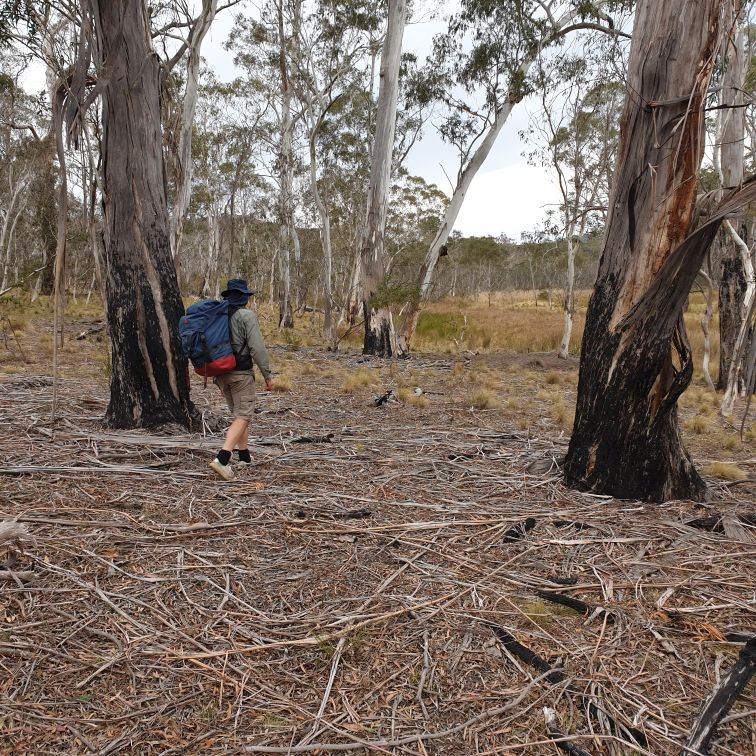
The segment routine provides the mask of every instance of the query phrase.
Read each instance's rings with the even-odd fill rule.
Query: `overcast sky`
[[[523,231],[532,231],[544,219],[546,208],[556,206],[559,196],[553,177],[544,169],[528,165],[522,154],[524,150],[518,133],[527,127],[530,112],[537,110],[535,104],[526,100],[515,108],[485,163],[473,181],[463,204],[455,229],[466,235],[506,235],[518,241]],[[452,193],[449,179],[454,180],[458,166],[455,152],[438,138],[432,125],[428,124],[424,130],[423,139],[417,142],[408,156],[406,166],[410,173],[436,185],[448,195]],[[219,14],[203,44],[202,55],[222,80],[231,80],[236,74],[231,54],[222,48],[233,23],[233,13],[226,11]],[[442,20],[409,24],[404,35],[404,50],[414,52],[422,59],[429,51],[432,36],[445,28]],[[31,67],[23,83],[28,90],[38,91],[44,88],[43,68],[38,64]]]
[[[532,231],[544,218],[546,209],[559,203],[559,194],[552,175],[543,169],[529,165],[522,155],[524,149],[518,133],[527,127],[531,111],[535,110],[535,104],[526,100],[515,108],[486,162],[475,177],[467,194],[455,228],[465,235],[506,235],[518,241],[522,231]],[[454,180],[458,166],[455,152],[438,138],[432,125],[426,125],[422,140],[415,144],[407,159],[406,168],[414,175],[420,176],[430,183],[434,183],[449,196],[452,190],[448,177]],[[218,16],[203,46],[203,56],[221,79],[228,80],[235,76],[232,55],[222,48],[233,23],[233,14],[226,12]],[[441,20],[409,24],[404,34],[403,49],[424,57],[429,52],[432,36],[445,28]]]

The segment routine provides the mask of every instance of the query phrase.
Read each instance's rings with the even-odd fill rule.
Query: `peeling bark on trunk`
[[[589,304],[582,347],[576,418],[565,467],[568,483],[618,497],[658,501],[679,498],[701,499],[707,490],[682,443],[677,416],[677,400],[690,383],[693,366],[682,313],[686,298],[722,218],[719,212],[690,237],[697,191],[697,176],[704,149],[704,101],[723,31],[730,31],[731,8],[726,0],[669,0],[663,3],[643,0],[637,4],[628,75],[628,91],[621,123],[621,139],[605,239],[596,284]]]
[[[292,146],[294,125],[294,120],[291,112],[292,92],[286,55],[287,39],[284,18],[283,0],[279,0],[278,8],[279,58],[282,103],[281,112],[279,159],[280,177],[280,235],[278,295],[279,303],[279,328],[293,328],[294,323],[291,299],[291,255],[294,245],[299,241],[295,239],[293,196],[293,150]],[[295,18],[299,18],[295,8]]]
[[[733,41],[729,41],[725,51],[727,58],[723,79],[720,99],[723,106],[728,106],[719,111],[720,115],[718,159],[721,183],[724,188],[738,187],[742,183],[744,174],[744,151],[745,117],[743,105],[743,90],[746,67],[745,54],[746,31],[742,27]],[[746,309],[744,301],[747,286],[746,275],[738,244],[724,228],[721,233],[722,261],[722,271],[719,289],[719,310],[720,354],[717,390],[726,390],[736,342]],[[745,240],[746,227],[742,220],[734,222],[738,233]]]
[[[389,358],[396,353],[396,339],[391,312],[388,306],[376,305],[375,298],[385,278],[385,262],[384,237],[392,163],[398,94],[398,84],[403,35],[406,18],[406,0],[389,0],[387,30],[382,51],[376,125],[373,147],[365,226],[361,247],[361,270],[362,306],[365,330],[363,353]]]
[[[151,44],[146,4],[140,0],[100,0],[93,5],[100,64],[106,66],[108,80],[103,92],[103,158],[107,318],[112,347],[112,370],[110,402],[106,414],[107,425],[120,428],[153,427],[172,421],[190,427],[193,411],[189,396],[187,364],[180,351],[177,324],[184,311],[171,254],[165,188],[160,115],[160,62]]]
[[[574,280],[576,247],[570,231],[567,240],[567,277],[565,289],[563,331],[558,353],[558,357],[565,360],[569,355],[569,348],[572,330],[574,313]]]

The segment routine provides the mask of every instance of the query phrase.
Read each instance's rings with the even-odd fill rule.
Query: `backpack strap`
[[[246,359],[244,360],[240,359],[244,356],[244,351],[238,353],[233,348],[233,344],[231,344],[232,349],[237,359],[237,369],[242,370],[251,370],[253,369],[249,345],[245,343],[246,349]],[[229,305],[228,311],[229,315],[229,340],[231,337],[231,319],[239,310],[243,309],[242,307]],[[240,368],[239,365],[243,365]]]

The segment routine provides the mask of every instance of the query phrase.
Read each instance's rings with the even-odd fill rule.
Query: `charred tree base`
[[[653,428],[630,439],[606,426],[573,433],[565,465],[565,481],[576,488],[619,498],[661,502],[676,499],[703,501],[707,496],[707,486],[695,469],[692,461],[679,436],[675,419],[666,421],[658,430]]]
[[[159,403],[152,401],[145,403],[144,398],[134,394],[122,394],[117,397],[111,388],[111,399],[104,420],[104,425],[109,428],[118,429],[152,429],[164,427],[170,425],[177,425],[190,431],[202,429],[202,417],[191,402],[187,405],[182,405],[174,401],[167,400]]]
[[[363,347],[363,354],[387,358],[393,357],[396,352],[396,340],[391,313],[386,309],[373,310],[366,303],[363,310],[365,317],[365,335]]]

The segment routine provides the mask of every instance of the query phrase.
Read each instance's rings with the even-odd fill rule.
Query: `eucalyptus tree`
[[[335,99],[319,129],[318,143],[319,165],[318,189],[326,197],[333,257],[333,303],[339,314],[338,322],[348,317],[354,326],[352,304],[356,295],[355,276],[359,271],[359,254],[367,187],[369,181],[371,141],[365,137],[374,119],[374,103],[368,83],[358,80]]]
[[[227,43],[243,73],[242,81],[249,94],[257,98],[261,109],[261,135],[265,133],[266,161],[269,181],[277,185],[279,240],[275,256],[277,297],[279,308],[278,324],[281,329],[293,327],[291,258],[297,263],[300,248],[296,222],[297,202],[295,182],[299,164],[296,148],[296,138],[300,130],[303,112],[294,90],[292,69],[295,49],[303,19],[303,0],[268,0],[261,10],[259,19],[239,17]]]
[[[566,274],[563,305],[564,320],[558,355],[562,360],[568,356],[574,313],[575,259],[586,231],[603,227],[606,218],[610,176],[616,156],[622,89],[620,84],[606,79],[600,61],[591,61],[589,55],[583,54],[575,58],[556,56],[549,64],[549,71],[542,65],[539,88],[541,107],[532,118],[528,140],[538,142],[529,160],[536,160],[554,172],[561,198],[555,234],[564,238],[566,250]],[[560,71],[562,86],[553,94],[545,81],[556,70]]]
[[[325,184],[320,181],[319,157],[323,127],[338,100],[349,96],[365,79],[363,60],[373,47],[372,43],[379,29],[379,19],[370,3],[357,3],[352,0],[320,0],[297,26],[297,34],[291,45],[292,67],[292,86],[302,105],[309,156],[310,186],[320,223],[320,232],[323,255],[323,287],[324,337],[331,346],[335,343],[335,324],[333,318],[333,256],[329,199],[324,193]]]
[[[4,65],[4,71],[0,76],[0,108],[2,112],[0,119],[0,291],[5,291],[11,283],[12,253],[12,244],[19,222],[24,215],[30,200],[29,185],[33,176],[35,167],[30,155],[29,144],[31,137],[27,135],[24,129],[17,128],[21,120],[25,121],[24,104],[26,97],[18,82],[20,67],[16,67],[15,76],[9,60],[6,56],[0,60]]]
[[[613,37],[627,37],[608,14],[627,8],[631,3],[576,0],[525,0],[516,4],[504,0],[462,0],[460,11],[451,18],[447,33],[436,37],[432,54],[422,77],[418,77],[413,94],[415,101],[440,103],[445,113],[438,125],[439,135],[454,148],[458,157],[458,168],[453,184],[453,190],[445,215],[427,252],[416,279],[419,294],[414,305],[407,307],[398,341],[400,353],[407,354],[416,327],[420,302],[428,296],[440,253],[453,229],[471,182],[488,157],[512,111],[533,89],[531,70],[541,54],[553,46],[561,44],[569,35],[582,31],[607,34]]]
[[[182,58],[186,59],[184,93],[177,108],[178,114],[176,129],[178,133],[174,151],[175,197],[170,220],[171,244],[174,257],[179,255],[184,219],[189,206],[192,181],[192,135],[198,95],[201,53],[202,44],[218,12],[218,0],[202,0],[199,15],[195,18],[187,0],[178,0],[167,4],[159,3],[151,7],[153,36],[162,38],[164,50],[165,70],[170,73]],[[177,50],[167,47],[167,41],[176,37],[182,30],[187,30],[186,36],[181,38]]]
[[[726,220],[720,233],[722,257],[722,269],[719,292],[720,367],[717,387],[725,391],[721,406],[722,415],[728,416],[732,414],[736,397],[746,388],[746,371],[743,364],[743,358],[749,341],[751,306],[756,294],[756,280],[754,276],[754,261],[748,245],[748,228],[746,214],[742,213],[740,217]],[[744,179],[745,137],[745,85],[748,68],[746,19],[742,17],[745,10],[741,8],[740,27],[728,42],[724,56],[725,62],[720,98],[719,123],[719,139],[714,152],[722,189],[740,186]]]
[[[396,353],[396,339],[391,310],[387,302],[380,302],[379,293],[385,278],[385,231],[393,160],[402,42],[407,15],[406,0],[389,0],[386,33],[383,44],[380,68],[380,84],[372,149],[370,177],[368,187],[366,219],[361,241],[360,268],[360,281],[365,334],[363,348],[365,354],[389,357]]]
[[[694,227],[700,163],[704,152],[704,121],[706,96],[717,57],[735,22],[731,0],[666,0],[639,0],[636,9],[618,158],[609,203],[609,215],[597,280],[588,308],[582,346],[575,424],[565,464],[567,482],[617,497],[661,501],[675,498],[700,499],[707,489],[682,443],[677,415],[677,400],[689,384],[694,370],[682,311],[702,261],[724,219],[756,197],[756,180],[729,192],[698,227]]]
[[[81,137],[84,114],[99,96],[102,101],[102,133],[101,154],[106,271],[107,315],[112,353],[111,392],[105,422],[114,427],[155,426],[170,421],[189,426],[195,413],[189,397],[186,364],[179,346],[177,324],[183,309],[170,250],[160,114],[161,66],[154,49],[147,5],[143,0],[94,0],[87,2],[56,0],[54,6],[74,24],[77,32],[74,63],[56,87],[53,114],[56,127],[58,160],[61,171],[57,227],[56,280],[62,284],[67,192],[63,120],[69,140]],[[12,19],[15,24],[25,19],[30,36],[37,32],[39,15],[32,2],[25,5]]]

